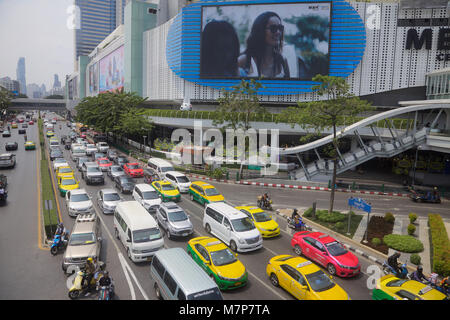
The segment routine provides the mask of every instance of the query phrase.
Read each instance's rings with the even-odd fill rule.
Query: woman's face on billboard
[[[267,45],[272,46],[274,47],[279,45],[280,41],[284,28],[285,27],[281,24],[281,20],[278,17],[274,16],[268,20],[265,31],[265,40]]]

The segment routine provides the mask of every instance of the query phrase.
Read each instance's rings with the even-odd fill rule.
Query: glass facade
[[[426,75],[426,91],[427,99],[450,99],[450,67],[446,70],[441,72]]]

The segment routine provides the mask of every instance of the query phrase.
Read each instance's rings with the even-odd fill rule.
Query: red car
[[[86,134],[81,134],[80,137],[84,139],[88,139],[87,138]]]
[[[97,161],[96,161],[102,171],[107,171],[107,168],[111,166],[112,166],[112,162],[107,158],[103,157],[102,158],[98,158]]]
[[[31,119],[29,122],[29,125],[33,125],[34,123]]]
[[[24,119],[20,118],[18,120],[19,123],[23,123],[24,121]]]
[[[303,255],[312,260],[325,267],[331,275],[336,275],[342,277],[351,277],[360,273],[360,266],[358,258],[352,253],[347,250],[345,246],[335,239],[328,235],[320,232],[301,231],[294,234],[291,244],[295,252],[299,255]]]
[[[143,170],[139,165],[138,163],[125,163],[123,167],[125,173],[132,177],[142,177],[143,175]]]

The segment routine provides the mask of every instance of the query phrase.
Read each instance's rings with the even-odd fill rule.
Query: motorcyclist
[[[263,206],[267,208],[268,207],[269,207],[270,202],[269,204],[270,199],[267,193],[264,193],[263,197],[262,195],[262,200]]]
[[[439,192],[437,187],[434,187],[432,198],[432,200],[438,200],[440,197]]]
[[[446,294],[449,294],[450,290],[450,277],[448,276],[444,278],[440,281],[439,286],[444,290]]]
[[[416,270],[412,274],[412,280],[415,280],[419,282],[428,282],[428,279],[424,276],[423,271],[423,267],[419,265]]]
[[[293,221],[297,218],[299,217],[298,210],[296,209],[294,209],[292,213],[291,218]]]
[[[63,224],[62,222],[58,224],[57,227],[56,232],[55,230],[55,235],[61,235],[62,238],[64,230],[65,229]]]
[[[109,272],[107,271],[105,271],[103,275],[100,279],[98,284],[99,284],[100,287],[104,286],[109,287],[111,284],[111,278],[109,276]]]
[[[394,270],[395,274],[400,274],[401,272],[400,267],[399,269],[399,265],[398,258],[402,255],[398,252],[395,252],[393,255],[389,256],[387,262],[390,267]]]
[[[93,277],[95,273],[97,268],[95,263],[92,257],[89,257],[87,260],[86,264],[84,277],[83,281],[85,281],[86,286],[89,286]]]

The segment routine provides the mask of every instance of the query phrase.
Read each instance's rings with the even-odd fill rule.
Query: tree
[[[350,88],[345,79],[340,77],[329,76],[325,76],[318,74],[311,80],[320,83],[312,87],[320,97],[324,96],[329,99],[309,102],[298,102],[297,106],[288,108],[282,112],[280,118],[282,122],[290,123],[292,127],[297,124],[308,131],[310,129],[314,131],[313,135],[320,136],[325,129],[333,128],[333,140],[331,156],[334,164],[330,199],[329,214],[333,212],[338,157],[337,152],[339,138],[336,131],[338,126],[341,126],[358,121],[357,116],[364,112],[372,109],[370,103],[355,96],[349,92]]]
[[[0,112],[2,115],[6,112],[8,108],[11,103],[11,98],[12,96],[10,92],[6,90],[0,89]]]
[[[145,114],[145,110],[142,108],[139,109],[135,107],[128,110],[128,111],[121,114],[119,123],[115,126],[115,130],[122,133],[126,135],[135,135],[141,133],[147,133],[153,128],[153,124],[148,120]]]

